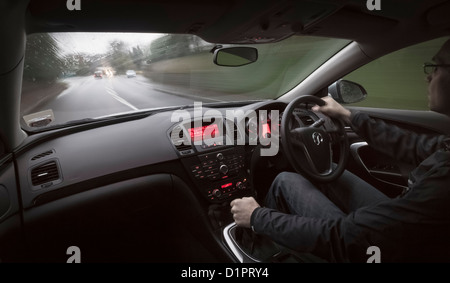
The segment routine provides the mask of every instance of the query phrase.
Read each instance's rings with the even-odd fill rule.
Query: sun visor
[[[269,0],[253,1],[237,0],[217,1],[195,0],[191,1],[171,0],[164,1],[160,0],[149,1],[135,0],[87,0],[71,1],[51,0],[45,1],[31,0],[28,7],[27,20],[27,32],[63,32],[67,31],[102,32],[114,31],[133,32],[178,33],[196,34],[208,42],[223,43],[259,43],[276,42],[304,29],[332,14],[340,8],[339,1],[291,1]]]
[[[232,8],[236,1],[218,1],[194,0],[190,1],[172,0],[163,1],[159,0],[154,1],[132,0],[75,0],[71,1],[59,0],[49,0],[45,1],[31,0],[28,7],[27,16],[27,33],[42,32],[70,32],[74,31],[87,32],[143,32],[166,33],[197,33],[203,28],[215,22]]]
[[[280,41],[311,26],[337,11],[341,6],[336,2],[300,1],[278,1],[272,5],[268,5],[264,11],[260,5],[254,2],[246,3],[244,7],[241,6],[239,11],[231,11],[212,26],[210,30],[206,29],[201,35],[204,39],[213,42],[244,44],[266,43]],[[218,30],[223,32],[217,32]]]

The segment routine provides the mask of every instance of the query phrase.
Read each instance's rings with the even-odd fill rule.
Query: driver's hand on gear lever
[[[233,214],[233,218],[238,226],[246,228],[250,228],[250,224],[251,216],[254,210],[260,206],[253,197],[245,197],[241,199],[237,199],[233,200],[230,204],[231,208],[231,213]]]
[[[331,117],[333,118],[340,119],[349,124],[350,123],[350,119],[351,113],[348,109],[345,108],[333,99],[334,98],[328,97],[323,97],[322,100],[324,100],[326,104],[322,106],[318,106],[318,105],[312,107],[312,110],[317,112],[319,111],[326,115]]]

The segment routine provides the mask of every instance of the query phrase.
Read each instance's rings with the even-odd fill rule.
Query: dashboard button
[[[212,195],[216,197],[220,197],[222,194],[220,190],[219,189],[215,189],[214,191],[213,189]]]
[[[227,165],[221,165],[219,169],[220,172],[225,175],[226,174],[228,173],[228,169],[229,170]]]

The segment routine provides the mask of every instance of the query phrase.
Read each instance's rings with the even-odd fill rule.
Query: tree
[[[133,47],[132,50],[129,55],[130,55],[131,58],[133,63],[136,67],[136,69],[140,70],[142,66],[142,63],[145,58],[144,59],[144,54],[143,52],[139,46],[135,46],[137,47]]]
[[[207,50],[211,49],[212,45],[205,42],[200,38],[194,35],[169,34],[156,39],[151,43],[150,48],[150,55],[148,59],[153,62],[186,56]]]
[[[126,70],[131,69],[136,69],[136,66],[133,61],[130,52],[129,53],[126,46],[123,41],[114,40],[110,44],[110,49],[109,53],[107,57],[110,64],[112,68],[114,68],[117,73],[125,73]]]
[[[52,82],[61,77],[64,70],[64,62],[58,45],[55,39],[48,33],[32,34],[27,38],[25,60],[24,72],[23,76],[25,80],[34,81],[39,81]]]

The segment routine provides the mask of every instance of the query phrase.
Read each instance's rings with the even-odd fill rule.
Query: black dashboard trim
[[[172,174],[182,176],[182,179],[186,182],[189,178],[184,174],[184,169],[179,161],[173,161],[160,164],[154,164],[147,166],[125,170],[121,172],[117,172],[84,181],[74,184],[59,188],[59,189],[43,193],[34,198],[33,202],[33,206],[39,206],[53,201],[62,198],[101,187],[136,178],[157,174]]]
[[[18,190],[22,193],[23,209],[26,209],[48,203],[55,200],[110,184],[146,175],[160,173],[170,173],[181,177],[200,198],[204,200],[182,164],[184,156],[180,156],[172,143],[165,148],[160,142],[154,151],[144,153],[150,158],[147,163],[142,158],[134,163],[130,157],[122,154],[119,158],[110,158],[100,154],[110,154],[116,152],[110,150],[104,151],[98,147],[103,143],[109,148],[128,146],[131,151],[127,142],[134,131],[152,124],[159,124],[164,127],[158,127],[158,133],[170,131],[177,123],[170,120],[170,110],[141,113],[129,116],[118,117],[111,120],[101,121],[38,133],[27,138],[25,142],[15,150],[14,159],[19,170],[18,175],[22,175],[18,181],[18,185],[24,186]],[[31,190],[25,178],[20,172],[24,173],[33,165],[28,159],[50,148],[56,154],[55,158],[61,159],[62,173],[66,178],[66,182],[41,190]],[[102,127],[107,128],[103,133],[107,133],[110,139],[103,137],[95,142],[95,147],[101,151],[94,151],[88,144],[81,146],[77,142],[85,132]],[[286,104],[278,101],[264,101],[241,107],[242,111],[267,109],[274,107],[283,109]],[[138,133],[144,141],[132,144],[146,151],[149,135]],[[112,164],[111,168],[107,170],[97,170],[97,166],[102,166]],[[126,135],[118,134],[125,126],[128,130]],[[92,172],[84,176],[84,179],[77,179],[83,172]],[[116,142],[112,142],[111,136],[120,138]],[[94,140],[98,137],[91,132],[91,139]],[[233,148],[233,146],[224,146],[219,149]],[[81,162],[87,162],[88,167],[83,167]],[[73,145],[70,135],[75,135],[73,141]],[[98,158],[105,159],[97,163]],[[170,144],[170,137],[165,140]],[[51,156],[44,156],[43,161]],[[200,153],[195,150],[194,156]],[[127,165],[121,168],[120,163]],[[61,147],[63,142],[67,146]],[[91,148],[86,152],[86,148]],[[211,151],[219,150],[215,148]]]
[[[111,119],[106,120],[94,121],[84,124],[69,126],[65,126],[64,128],[52,129],[40,132],[27,132],[29,135],[25,142],[15,149],[14,153],[17,157],[24,153],[29,149],[51,140],[58,138],[85,131],[89,130],[103,127],[122,123],[137,120],[144,119],[152,115],[147,113],[145,115],[141,113],[138,115],[133,115]]]

